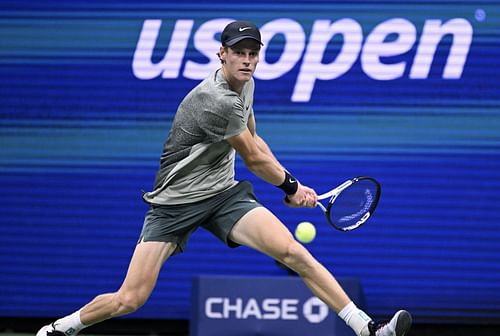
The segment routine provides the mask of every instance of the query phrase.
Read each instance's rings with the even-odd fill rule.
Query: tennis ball
[[[295,236],[297,240],[303,243],[308,243],[312,242],[315,238],[316,234],[316,230],[314,225],[312,223],[308,222],[305,221],[298,224],[295,231]]]

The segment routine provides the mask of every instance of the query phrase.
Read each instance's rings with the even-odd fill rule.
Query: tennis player
[[[387,324],[377,325],[351,301],[335,279],[292,235],[282,222],[259,202],[254,194],[250,182],[235,182],[234,173],[235,152],[240,155],[248,169],[265,181],[283,190],[289,207],[316,207],[317,196],[314,190],[302,184],[279,163],[264,140],[257,134],[253,108],[254,82],[252,76],[259,61],[259,52],[262,45],[260,32],[252,22],[236,21],[226,26],[222,33],[219,55],[222,65],[191,91],[179,106],[163,151],[153,191],[143,194],[144,200],[150,204],[139,240],[132,257],[126,277],[117,292],[100,295],[79,310],[40,329],[36,336],[74,336],[84,328],[104,320],[134,312],[146,302],[154,287],[161,267],[169,257],[184,250],[189,236],[200,226],[211,232],[230,247],[246,245],[274,258],[300,275],[311,291],[332,309],[360,336],[403,336],[411,327],[411,315],[404,310],[398,311]]]

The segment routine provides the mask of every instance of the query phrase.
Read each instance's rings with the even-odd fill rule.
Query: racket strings
[[[340,224],[341,223],[354,220],[354,219],[358,218],[362,218],[365,213],[368,212],[373,203],[374,198],[372,193],[370,189],[366,189],[365,192],[365,198],[362,202],[362,208],[358,211],[349,215],[346,215],[340,218],[339,219]]]
[[[349,229],[361,225],[367,220],[370,215],[370,212],[375,202],[377,190],[376,186],[375,186],[370,183],[355,183],[337,196],[331,198],[329,206],[329,216],[333,224],[339,227]]]

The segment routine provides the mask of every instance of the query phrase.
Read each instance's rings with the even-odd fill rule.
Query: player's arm
[[[228,139],[229,144],[237,151],[243,160],[247,168],[251,170],[255,174],[267,182],[277,186],[281,185],[284,181],[286,175],[285,171],[277,161],[277,160],[269,155],[259,148],[255,139],[248,128],[241,133]]]
[[[255,119],[253,114],[251,114],[248,121],[248,128],[254,139],[259,149],[268,155],[284,170],[286,169],[281,165],[281,164],[276,158],[272,152],[270,148],[264,140],[257,134],[256,130],[256,126]]]
[[[316,193],[311,189],[302,185],[292,176],[285,170],[272,153],[269,147],[262,138],[256,136],[255,129],[255,123],[252,117],[249,121],[248,128],[238,135],[228,139],[228,141],[239,154],[242,158],[248,168],[255,174],[264,180],[272,184],[281,188],[287,195],[289,201],[288,205],[293,206],[305,206],[314,207],[316,204]],[[295,190],[293,188],[295,183]]]

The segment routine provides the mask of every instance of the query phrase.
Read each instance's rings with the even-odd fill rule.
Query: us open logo
[[[363,24],[351,18],[343,18],[336,20],[316,19],[313,23],[308,37],[302,24],[290,18],[278,18],[266,23],[260,27],[263,41],[271,41],[276,36],[284,36],[283,50],[277,61],[270,63],[266,62],[267,43],[261,49],[261,60],[254,77],[263,80],[275,80],[285,75],[298,65],[299,69],[293,91],[290,98],[292,102],[309,102],[317,81],[333,80],[344,75],[359,62],[362,72],[371,79],[379,81],[396,80],[405,76],[414,80],[428,79],[438,46],[445,37],[451,34],[453,38],[440,75],[444,79],[460,79],[464,69],[473,37],[473,28],[470,22],[463,18],[450,18],[446,20],[428,19],[419,27],[407,18],[397,17],[382,21],[367,33]],[[162,60],[153,63],[153,52],[156,46],[163,20],[149,19],[144,21],[133,59],[132,68],[135,77],[142,80],[150,80],[158,77],[172,79],[181,76],[188,79],[201,80],[221,64],[216,54],[221,44],[215,36],[221,32],[222,28],[234,19],[218,18],[202,23],[194,33],[195,20],[178,19],[173,26],[169,43]],[[338,53],[332,61],[324,63],[327,46],[337,36],[341,36],[343,40]],[[203,64],[189,58],[188,46],[192,38],[194,49],[205,56],[210,61]],[[393,62],[384,62],[389,57],[399,57]],[[389,36],[397,36],[394,40]]]

